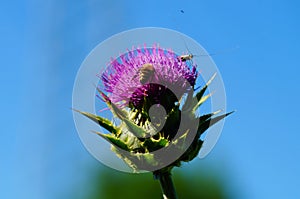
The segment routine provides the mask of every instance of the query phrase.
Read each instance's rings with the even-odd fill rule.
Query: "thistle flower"
[[[106,92],[111,93],[110,100],[114,103],[124,103],[131,108],[141,109],[144,105],[145,101],[145,97],[153,103],[161,103],[166,100],[171,103],[176,100],[165,94],[169,94],[166,88],[169,87],[170,90],[176,89],[181,96],[190,86],[194,86],[197,77],[196,66],[193,66],[191,70],[189,68],[187,63],[179,60],[177,55],[170,50],[165,50],[155,46],[148,48],[146,46],[142,48],[133,49],[124,54],[120,55],[120,57],[116,59],[112,59],[110,66],[107,69],[101,76]]]
[[[104,85],[104,90],[97,88],[103,102],[104,100],[115,116],[121,120],[121,124],[117,126],[107,119],[85,112],[77,111],[96,122],[111,133],[105,134],[97,132],[97,134],[108,141],[112,144],[112,150],[122,159],[135,171],[145,170],[153,172],[155,177],[160,180],[165,196],[175,198],[173,191],[169,190],[172,185],[170,178],[170,171],[175,166],[180,166],[182,162],[186,162],[190,161],[196,157],[201,147],[203,142],[200,137],[208,128],[231,113],[215,116],[220,111],[200,116],[196,113],[198,109],[211,95],[204,95],[209,83],[214,79],[215,75],[196,93],[194,88],[198,74],[196,65],[187,60],[183,60],[171,50],[163,49],[154,45],[153,47],[133,48],[117,58],[112,59],[105,72],[99,75]]]

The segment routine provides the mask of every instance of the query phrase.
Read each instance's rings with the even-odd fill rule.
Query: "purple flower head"
[[[110,100],[114,103],[136,109],[144,109],[146,104],[149,107],[154,104],[163,104],[167,110],[169,105],[171,107],[179,100],[176,96],[185,94],[184,93],[189,89],[195,85],[197,75],[196,66],[181,60],[179,56],[175,54],[172,50],[165,50],[155,45],[150,48],[134,48],[116,58],[111,60],[111,62],[104,73],[100,76],[103,82],[105,89],[109,94]],[[176,90],[177,95],[174,94],[173,90]]]

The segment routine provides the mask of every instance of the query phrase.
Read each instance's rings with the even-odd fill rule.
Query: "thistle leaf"
[[[186,132],[177,139],[172,142],[172,145],[173,143],[176,147],[177,148],[180,150],[182,150],[186,149],[185,143],[186,144],[187,135],[189,132],[189,128]]]
[[[180,109],[179,111],[179,106],[175,106],[170,112],[167,116],[166,121],[165,123],[162,131],[169,130],[167,129],[172,129],[177,126],[179,126],[178,121],[180,121],[181,113]],[[166,133],[170,133],[172,132],[168,132]],[[167,137],[167,135],[164,136]]]
[[[192,104],[194,91],[193,89],[190,89],[187,94],[187,97],[185,102],[183,106],[182,105],[182,110],[183,112],[188,111],[190,111],[192,107],[193,102]]]
[[[154,154],[150,153],[138,153],[134,154],[140,161],[142,164],[141,166],[145,167],[145,168],[158,165],[158,161],[154,158]]]
[[[148,134],[150,133],[148,132],[143,128],[137,125],[133,122],[130,120],[126,118],[122,118],[123,121],[130,132],[134,135],[139,138],[143,138]]]
[[[213,116],[221,112],[221,110],[217,110],[219,111],[216,111],[212,113],[206,114],[199,117],[199,125],[200,125],[208,119],[209,119]]]
[[[99,116],[86,112],[81,111],[74,109],[73,110],[87,117],[97,123],[104,128],[110,132],[114,134],[116,134],[119,130],[119,128],[115,127],[111,121],[105,118],[103,118]]]
[[[215,124],[226,117],[233,113],[235,111],[233,111],[213,118],[210,118],[205,121],[204,122],[200,120],[199,123],[199,125],[196,137],[197,137],[198,140],[200,136],[200,135],[204,133],[207,129]]]
[[[105,134],[98,132],[92,131],[109,142],[113,145],[118,147],[124,150],[129,151],[130,151],[130,149],[126,143],[122,140],[116,137],[114,136],[116,135],[110,134]]]
[[[117,147],[113,146],[112,149],[112,151],[116,153],[117,156],[121,159],[132,169],[133,169],[133,172],[136,173],[138,172],[138,169],[136,164],[132,161],[132,156],[131,159],[119,150]]]
[[[97,87],[96,88],[99,93],[103,98],[103,101],[108,102],[110,102],[110,100],[108,96],[104,93]]]
[[[206,95],[200,99],[198,103],[193,107],[192,112],[194,113],[204,102],[212,96],[212,94],[207,94],[209,95]]]
[[[197,141],[192,143],[192,144],[189,148],[183,155],[180,159],[181,161],[188,162],[194,159],[198,154],[202,146],[203,142],[202,140],[198,139]]]
[[[154,154],[148,153],[147,153],[143,154],[143,155],[147,163],[154,166],[158,165],[158,161],[155,159]]]
[[[114,114],[120,118],[122,120],[124,119],[122,118],[126,118],[128,117],[128,113],[125,111],[121,109],[116,105],[113,103],[111,103],[111,106],[110,106]]]
[[[152,168],[153,166],[157,166],[159,162],[156,160],[154,154],[148,152],[144,153],[133,153],[135,152],[125,153],[121,152],[118,148],[114,147],[112,149],[116,154],[119,157],[131,168],[133,169],[133,172],[137,173],[142,170],[148,170]]]
[[[98,92],[99,92],[103,99],[103,101],[105,101],[107,105],[113,112],[113,113],[121,119],[125,117],[127,117],[128,113],[127,112],[122,110],[119,108],[118,107],[118,106],[111,102],[111,101],[108,96],[104,93],[97,87],[96,88]]]
[[[162,148],[163,147],[167,147],[169,145],[169,141],[166,139],[162,137],[161,137],[157,140],[152,138],[148,138],[143,142],[143,146],[147,148],[149,152],[155,151]]]
[[[197,93],[195,97],[196,97],[197,101],[199,101],[201,99],[205,92],[208,87],[213,80],[216,76],[217,73],[214,73],[214,74],[208,81],[204,86],[205,87],[201,88],[201,90]]]

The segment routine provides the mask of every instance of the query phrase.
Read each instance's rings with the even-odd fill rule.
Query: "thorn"
[[[98,110],[98,112],[102,112],[107,110],[111,110],[107,107],[105,108],[104,108],[100,110]]]
[[[79,110],[74,108],[69,108],[72,110],[76,112],[80,113],[83,112]]]
[[[102,134],[98,132],[93,130],[90,130],[91,133],[95,133],[95,134],[99,135]]]

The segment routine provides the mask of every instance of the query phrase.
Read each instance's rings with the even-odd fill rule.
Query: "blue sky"
[[[101,165],[90,156],[81,143],[75,129],[70,108],[73,83],[81,63],[91,50],[100,42],[112,35],[125,30],[138,27],[153,26],[175,29],[188,35],[200,43],[208,52],[212,53],[239,46],[236,50],[218,54],[213,57],[223,77],[227,95],[227,109],[238,111],[227,119],[220,139],[213,151],[203,160],[203,164],[218,162],[213,166],[219,170],[226,168],[227,176],[245,199],[286,198],[299,198],[300,161],[299,156],[300,147],[298,141],[300,137],[298,124],[300,120],[298,103],[300,99],[298,71],[300,72],[298,56],[300,49],[299,3],[295,1],[254,1],[245,3],[241,1],[131,1],[90,1],[81,2],[52,0],[46,3],[33,0],[2,3],[0,10],[1,20],[1,58],[2,62],[1,73],[1,119],[3,127],[0,136],[1,147],[0,182],[0,198],[66,198],[70,192],[63,191],[77,186],[79,195],[87,188],[83,186],[92,174],[88,172]]]

